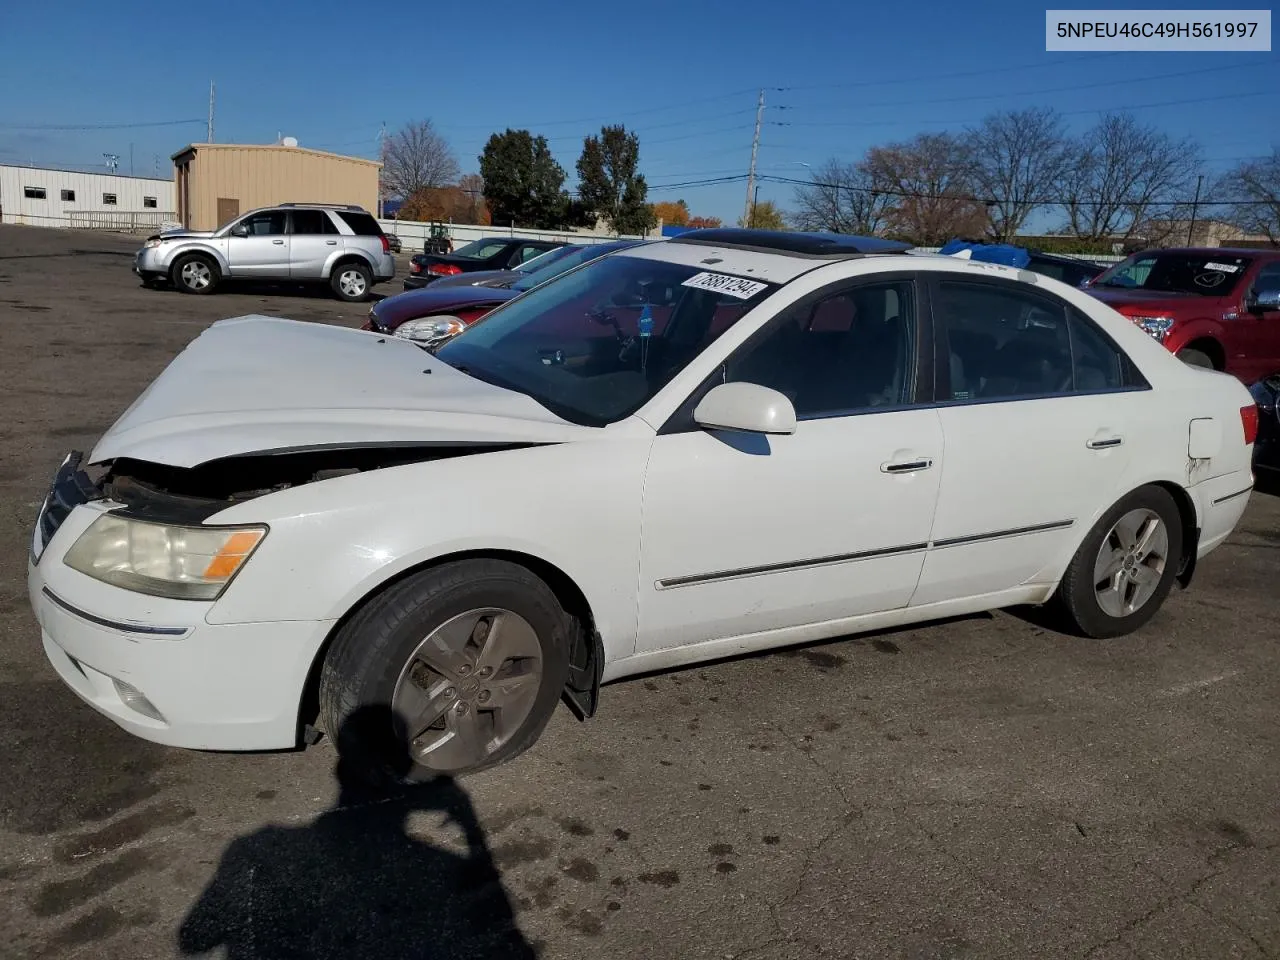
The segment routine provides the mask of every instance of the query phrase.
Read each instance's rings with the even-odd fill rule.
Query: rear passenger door
[[[946,451],[930,548],[912,606],[999,592],[1061,572],[1045,569],[1082,535],[1082,529],[1117,498],[1149,389],[1129,360],[1092,321],[1064,301],[1027,283],[938,273],[930,284],[937,337],[938,405]]]
[[[337,251],[341,243],[339,231],[326,211],[319,209],[296,209],[290,212],[290,277],[298,279],[322,279],[324,275],[324,266],[329,256]]]

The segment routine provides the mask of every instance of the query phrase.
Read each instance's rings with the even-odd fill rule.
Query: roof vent
[[[281,145],[287,147],[298,147],[298,142],[297,138],[291,136],[287,136],[281,139]]]

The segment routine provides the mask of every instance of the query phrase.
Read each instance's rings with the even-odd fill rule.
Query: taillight
[[[1245,446],[1253,445],[1257,437],[1259,426],[1259,411],[1256,404],[1240,407],[1240,414],[1244,435]]]
[[[388,255],[390,252],[390,244],[389,240],[385,234],[380,235],[383,253]]]
[[[439,276],[448,276],[460,274],[463,270],[455,265],[447,264],[432,264],[427,268],[429,273]]]
[[[409,267],[409,272],[415,274],[421,272],[422,268],[420,264],[415,261],[411,261]]]

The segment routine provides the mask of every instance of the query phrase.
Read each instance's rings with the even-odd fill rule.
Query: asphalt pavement
[[[1277,651],[1280,498],[1257,491],[1236,534],[1200,566],[1196,580],[1136,636],[1103,643],[1062,636],[1021,615],[998,613],[702,666],[607,686],[598,717],[582,725],[561,709],[538,746],[509,766],[388,800],[348,783],[327,740],[302,752],[247,755],[192,753],[130,738],[68,693],[45,661],[25,590],[30,527],[50,477],[68,448],[86,449],[179,349],[214,319],[255,312],[357,327],[368,308],[289,288],[256,288],[199,297],[143,289],[128,270],[137,239],[0,225],[0,928],[0,957],[164,958],[202,955],[256,958],[608,957],[613,958],[1244,958],[1280,956],[1280,655]]]

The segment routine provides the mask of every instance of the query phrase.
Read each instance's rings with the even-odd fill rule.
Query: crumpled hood
[[[239,454],[306,448],[385,444],[446,445],[561,441],[598,433],[595,429],[568,423],[524,395],[473,379],[441,362],[408,340],[348,329],[263,316],[248,316],[216,322],[186,347],[106,432],[90,455],[90,464],[125,457],[185,468]]]

